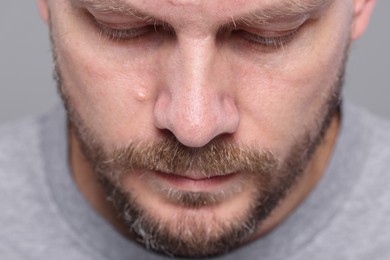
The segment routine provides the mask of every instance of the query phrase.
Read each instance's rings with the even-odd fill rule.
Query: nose
[[[206,39],[194,40],[194,39],[178,41],[166,57],[161,67],[164,77],[164,85],[159,92],[156,101],[154,109],[155,126],[160,129],[168,130],[173,133],[178,140],[183,144],[189,147],[202,147],[216,137],[223,134],[231,134],[237,131],[240,119],[234,95],[230,84],[231,74],[222,57],[219,56],[217,47],[212,38],[204,38]]]

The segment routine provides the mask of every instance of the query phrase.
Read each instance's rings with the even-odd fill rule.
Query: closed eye
[[[233,30],[231,33],[232,36],[238,37],[252,44],[257,45],[264,47],[278,49],[283,47],[290,43],[294,38],[297,34],[299,30],[299,28],[294,30],[290,30],[286,32],[276,34],[271,36],[269,35],[265,35],[249,32],[243,29]]]
[[[169,25],[164,24],[155,22],[153,23],[144,23],[139,25],[113,24],[109,24],[95,19],[95,24],[98,29],[101,36],[105,39],[117,41],[127,41],[134,40],[156,33],[161,33],[174,34],[173,28],[172,30]]]
[[[133,28],[123,29],[118,29],[105,26],[99,26],[100,33],[105,39],[123,41],[129,40],[133,40],[144,36],[150,33],[157,32],[158,30],[159,29],[152,25],[149,25],[145,26]]]

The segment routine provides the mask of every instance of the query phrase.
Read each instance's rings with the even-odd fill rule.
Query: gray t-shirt
[[[0,128],[0,260],[40,260],[49,259],[86,260],[163,259],[163,258],[124,238],[107,222],[93,210],[78,190],[71,177],[68,161],[66,115],[61,107],[45,116],[34,118]],[[323,178],[307,199],[280,225],[266,236],[236,250],[227,255],[214,259],[262,259],[266,260],[339,259],[345,260],[390,259],[390,124],[371,115],[349,104],[344,104],[342,110],[342,128],[330,163]]]

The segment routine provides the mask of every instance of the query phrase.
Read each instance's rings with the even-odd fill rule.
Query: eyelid
[[[287,34],[278,36],[274,36],[272,37],[255,34],[247,32],[240,32],[243,36],[243,38],[251,42],[264,45],[267,46],[277,47],[285,45],[292,41],[294,36],[296,35],[297,31],[294,31]]]
[[[266,32],[284,32],[291,31],[295,30],[300,27],[304,24],[309,20],[310,20],[310,15],[302,15],[298,17],[295,16],[290,18],[286,17],[283,18],[283,20],[277,20],[270,22],[264,23],[266,22],[264,22],[244,20],[232,24],[234,25],[230,27],[239,28],[237,27],[249,29],[248,28],[255,30],[260,30]]]
[[[279,40],[284,39],[291,38],[303,27],[305,23],[300,23],[300,24],[294,27],[285,27],[284,29],[280,30],[275,29],[271,28],[262,28],[254,27],[246,25],[237,26],[233,31],[241,31],[248,35],[252,35],[255,38],[259,38],[267,40]]]
[[[114,23],[102,21],[98,19],[95,18],[95,20],[98,26],[101,27],[114,30],[127,30],[141,28],[151,24],[143,23]]]
[[[237,28],[237,29],[246,31],[249,33],[256,35],[260,35],[263,37],[276,38],[285,36],[293,33],[299,29],[299,27],[296,28],[287,30],[278,31],[270,30],[265,30],[254,28]]]
[[[264,47],[270,50],[274,50],[279,49],[289,44],[296,38],[303,27],[305,26],[305,22],[298,27],[293,29],[280,31],[274,31],[260,30],[256,28],[243,28],[245,29],[238,28],[232,31],[235,35],[240,36],[240,38],[244,40],[256,48],[261,48],[261,50],[264,50]]]
[[[135,27],[131,28],[121,28],[123,29],[108,27],[105,25],[100,23],[98,26],[100,33],[109,39],[118,40],[126,40],[135,39],[143,36],[151,32],[156,29],[152,25]]]
[[[154,32],[165,32],[165,34],[169,34],[174,35],[171,26],[165,23],[160,23],[156,21],[154,23],[148,22],[144,22],[138,21],[134,23],[113,23],[101,21],[94,16],[94,22],[101,35],[102,35],[107,39],[123,41],[132,40],[142,37]]]

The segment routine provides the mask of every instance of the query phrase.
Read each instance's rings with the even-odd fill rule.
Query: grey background
[[[46,26],[40,19],[35,0],[2,0],[0,8],[0,123],[18,118],[40,113],[52,107],[59,102],[55,85],[52,79],[52,69],[50,48]],[[388,99],[390,95],[390,85],[389,81],[390,71],[390,14],[390,0],[379,0],[375,12],[368,30],[364,37],[353,45],[348,67],[345,91],[347,96],[356,103],[363,105],[373,112],[390,118],[390,103]]]

